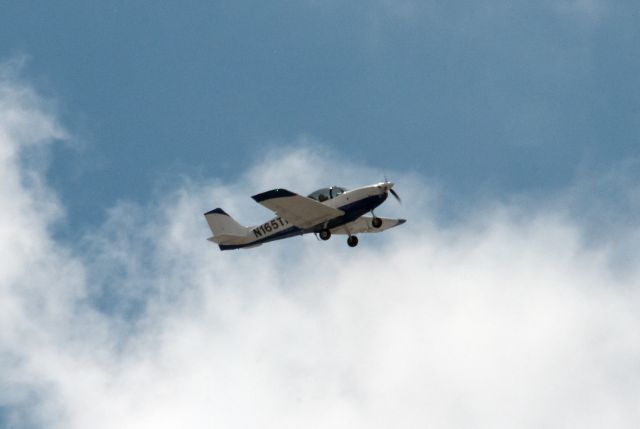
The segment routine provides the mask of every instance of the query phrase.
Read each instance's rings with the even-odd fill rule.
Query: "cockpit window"
[[[331,198],[334,198],[341,194],[345,192],[345,189],[340,187],[334,186],[330,188],[330,194]]]
[[[308,195],[308,197],[315,200],[320,202],[328,200],[330,197],[330,189],[328,188],[324,188],[316,191]]]
[[[333,186],[334,187],[320,189],[308,195],[308,198],[314,199],[314,200],[322,202],[332,198],[334,198],[346,191],[347,190],[341,187]]]

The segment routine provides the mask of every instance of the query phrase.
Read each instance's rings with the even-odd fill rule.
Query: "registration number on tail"
[[[256,238],[262,237],[263,235],[267,235],[272,232],[285,227],[289,222],[279,217],[263,224],[253,229],[253,232]]]

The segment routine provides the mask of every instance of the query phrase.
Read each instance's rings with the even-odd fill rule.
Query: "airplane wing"
[[[382,225],[378,228],[373,227],[372,223],[373,217],[363,216],[354,221],[330,230],[334,234],[347,234],[370,233],[377,233],[402,224],[407,221],[404,219],[396,219],[380,218],[382,221]]]
[[[344,215],[344,211],[323,204],[310,198],[304,197],[284,189],[275,189],[252,196],[255,201],[273,211],[283,219],[300,228],[306,229],[337,217]]]

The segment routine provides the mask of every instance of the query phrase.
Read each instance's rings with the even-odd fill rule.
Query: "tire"
[[[357,236],[351,236],[347,239],[347,243],[350,247],[354,247],[357,246],[358,242],[358,240]]]
[[[382,225],[382,219],[375,217],[372,220],[372,226],[377,229],[378,227],[379,229]]]
[[[328,240],[331,236],[331,234],[330,230],[326,229],[325,229],[321,231],[320,230],[319,237],[324,241]]]

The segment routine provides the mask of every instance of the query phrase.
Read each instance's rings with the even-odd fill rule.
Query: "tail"
[[[246,241],[250,231],[250,229],[241,225],[237,222],[223,210],[219,207],[204,214],[208,224],[213,234],[208,240],[212,241],[219,244],[238,244]]]

